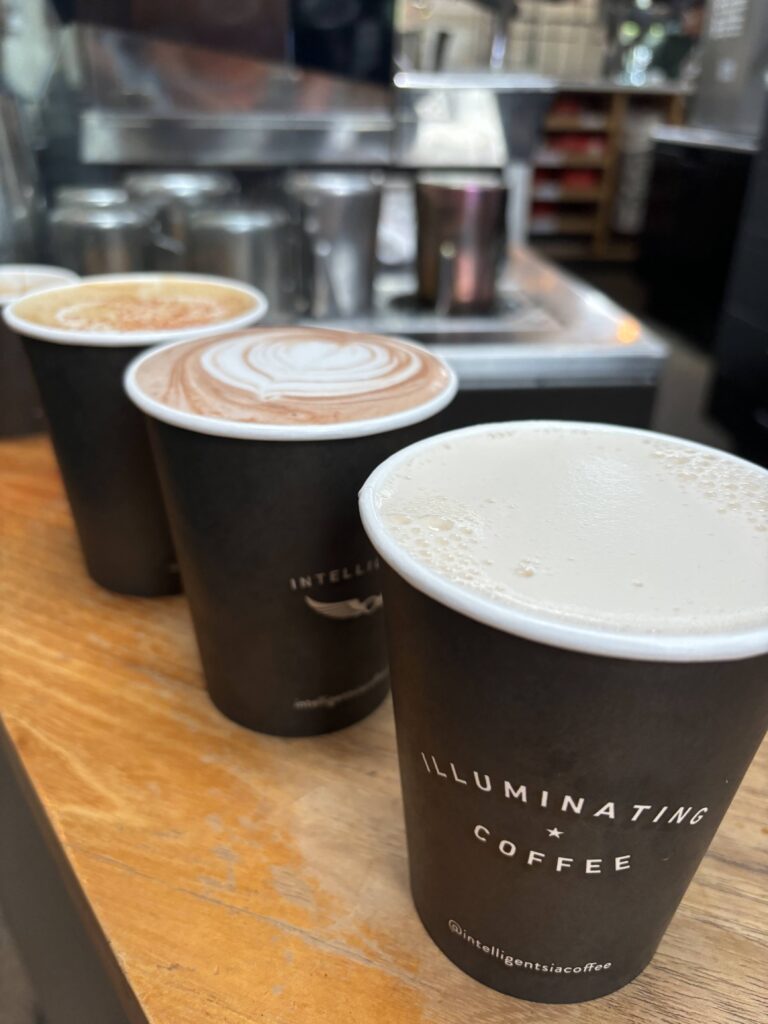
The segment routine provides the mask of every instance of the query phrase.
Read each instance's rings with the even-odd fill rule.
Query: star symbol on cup
[[[551,838],[560,838],[564,833],[555,827],[556,828],[547,829],[548,836]]]

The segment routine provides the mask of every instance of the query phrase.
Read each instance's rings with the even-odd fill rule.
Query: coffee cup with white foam
[[[371,712],[388,693],[388,670],[383,631],[378,560],[363,531],[357,508],[357,491],[373,468],[397,449],[440,428],[440,414],[456,394],[456,379],[448,365],[421,346],[402,340],[314,327],[277,327],[235,332],[215,338],[166,346],[136,359],[126,374],[126,393],[146,415],[210,697],[224,714],[250,728],[278,735],[312,735],[347,726]]]
[[[437,436],[399,452],[372,473],[360,495],[362,522],[384,565],[384,595],[413,899],[428,933],[448,958],[480,982],[520,998],[551,1003],[579,1002],[611,993],[647,967],[765,732],[768,721],[768,473],[750,463],[687,441],[643,431],[596,424],[521,422],[473,427]]]
[[[136,274],[95,276],[16,299],[4,309],[5,324],[21,338],[36,379],[88,572],[100,585],[119,593],[150,596],[176,592],[179,588],[178,569],[142,417],[124,395],[121,378],[128,363],[143,349],[183,338],[205,336],[258,321],[266,309],[266,301],[258,290],[235,281],[195,274]]]
[[[44,428],[44,416],[39,394],[21,343],[16,335],[0,319],[0,438],[19,436],[41,432]],[[78,274],[61,267],[36,264],[0,264],[0,306],[4,306],[20,297],[77,280]]]

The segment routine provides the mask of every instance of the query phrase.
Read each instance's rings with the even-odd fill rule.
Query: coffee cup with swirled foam
[[[313,735],[350,725],[375,709],[389,690],[378,559],[363,531],[357,508],[357,490],[373,468],[399,448],[439,429],[440,413],[452,400],[458,384],[450,366],[423,347],[402,339],[294,325],[233,332],[218,337],[162,346],[136,359],[126,374],[126,393],[145,414],[167,505],[210,698],[225,715],[252,729],[279,735]]]
[[[202,336],[255,322],[266,311],[266,301],[257,289],[228,279],[191,274],[134,273],[91,277],[17,298],[4,308],[5,324],[20,337],[36,380],[89,573],[102,586],[121,593],[150,596],[179,590],[179,574],[142,417],[125,397],[121,383],[126,366],[140,350],[182,338]]]

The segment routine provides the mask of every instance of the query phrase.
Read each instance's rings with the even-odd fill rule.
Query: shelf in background
[[[545,123],[545,132],[606,132],[609,127],[609,119],[606,115],[598,114],[582,114],[573,116],[559,115],[550,116]]]
[[[548,152],[541,152],[535,156],[534,164],[536,168],[547,169],[602,169],[606,164],[606,154],[586,154],[582,156],[571,154],[563,154]]]
[[[639,241],[632,239],[615,239],[609,241],[600,257],[608,262],[633,262],[639,258]]]
[[[555,235],[554,236],[532,236],[531,245],[536,252],[548,259],[555,261],[596,261],[608,263],[633,263],[638,257],[638,247],[636,242],[611,242],[605,247],[599,247],[591,238],[565,238]]]
[[[638,259],[638,242],[613,232],[614,210],[622,168],[621,159],[623,132],[633,110],[653,107],[667,124],[681,124],[684,119],[686,91],[677,86],[639,90],[603,82],[595,84],[562,82],[545,123],[545,136],[533,161],[536,174],[531,190],[531,242],[542,254],[554,260],[626,263]],[[564,173],[570,170],[592,172],[577,176]]]
[[[579,235],[592,236],[596,229],[596,221],[594,216],[590,214],[589,216],[571,215],[551,216],[532,216],[530,224],[530,234],[531,238],[566,235]]]
[[[535,252],[548,259],[555,262],[586,261],[594,259],[594,242],[590,239],[570,239],[538,237],[531,239],[530,243]]]
[[[603,192],[599,189],[567,189],[555,187],[551,189],[544,187],[538,186],[533,188],[532,197],[535,202],[560,203],[591,203],[600,202]]]

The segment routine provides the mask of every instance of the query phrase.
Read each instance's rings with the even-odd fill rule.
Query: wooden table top
[[[224,719],[206,699],[184,598],[140,599],[112,596],[85,578],[68,510],[47,440],[0,442],[0,544],[1,558],[0,707],[8,735],[129,989],[151,1024],[313,1024],[467,1024],[564,1022],[754,1024],[765,1019],[766,907],[768,746],[763,746],[651,967],[629,987],[597,1002],[559,1007],[519,1002],[486,988],[453,967],[427,938],[410,904],[391,711],[388,702],[363,723],[327,737],[286,741],[250,733]]]

